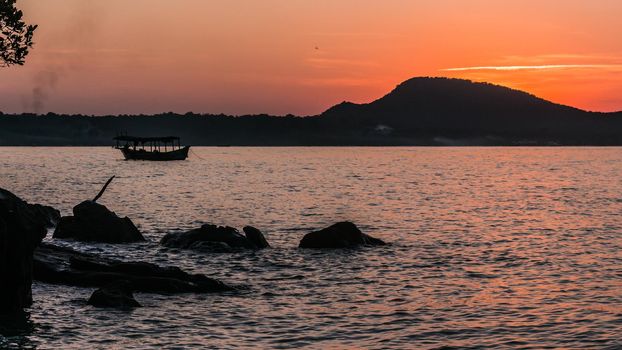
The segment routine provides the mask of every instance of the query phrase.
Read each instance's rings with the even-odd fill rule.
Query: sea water
[[[110,148],[4,148],[0,148],[0,185],[32,203],[52,205],[68,216],[77,203],[94,197],[110,175],[117,176],[98,202],[133,220],[148,239],[147,243],[114,245],[57,241],[79,250],[127,260],[141,260],[202,273],[239,288],[236,293],[165,295],[135,293],[135,297],[144,307],[128,311],[97,309],[85,304],[93,289],[33,283],[34,304],[24,326],[0,336],[0,345],[50,349],[125,348],[368,348],[372,349],[531,348],[621,349],[622,343],[622,148],[236,148],[193,148],[189,160],[173,162],[124,161],[120,153]],[[195,228],[206,222],[237,227],[252,225],[262,230],[273,248],[257,251],[218,253],[165,249],[157,244],[164,234]],[[355,222],[362,230],[391,244],[386,246],[346,250],[303,250],[296,247],[305,233],[345,220]]]

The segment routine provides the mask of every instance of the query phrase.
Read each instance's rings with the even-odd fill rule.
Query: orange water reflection
[[[100,201],[122,215],[130,216],[152,242],[140,246],[69,245],[107,255],[178,265],[247,288],[242,295],[162,297],[147,295],[136,296],[146,307],[127,315],[106,315],[87,309],[77,316],[71,300],[80,300],[85,292],[56,286],[34,286],[41,300],[32,313],[35,323],[49,325],[43,333],[36,331],[32,337],[54,345],[69,340],[77,347],[116,341],[127,347],[152,346],[198,346],[364,348],[437,348],[443,346],[567,348],[615,347],[619,340],[622,293],[621,180],[622,152],[615,148],[197,148],[188,161],[169,164],[121,161],[121,155],[108,148],[0,148],[0,183],[31,201],[52,204],[67,214],[76,202],[93,196],[112,171],[118,176]],[[161,250],[156,243],[165,232],[197,226],[202,221],[241,227],[248,224],[261,228],[274,248],[256,253],[217,254]],[[295,247],[304,233],[340,220],[354,220],[364,231],[392,243],[386,247],[330,252],[301,251]]]

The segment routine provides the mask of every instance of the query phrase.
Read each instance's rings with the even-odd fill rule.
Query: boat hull
[[[138,160],[161,161],[165,161],[184,160],[187,158],[190,146],[186,146],[184,147],[173,151],[163,152],[151,152],[143,150],[137,150],[126,148],[120,148],[126,160]]]

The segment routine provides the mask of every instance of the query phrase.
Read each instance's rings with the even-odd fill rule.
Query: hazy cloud
[[[520,56],[512,55],[506,56],[496,62],[497,65],[515,64],[520,63],[522,65],[535,65],[558,64],[571,61],[574,64],[594,64],[594,62],[598,62],[600,64],[618,64],[622,63],[622,60],[619,55],[603,54],[585,54],[563,53],[558,53],[554,54],[548,54],[529,56]]]
[[[535,70],[542,70],[565,69],[603,69],[612,70],[622,69],[622,65],[614,64],[616,65],[606,64],[553,64],[549,65],[518,65],[496,66],[483,66],[461,67],[440,69],[443,71],[483,71],[485,70],[500,71]]]

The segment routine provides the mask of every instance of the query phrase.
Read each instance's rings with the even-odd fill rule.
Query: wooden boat
[[[161,161],[184,160],[187,158],[190,146],[181,146],[179,137],[172,136],[160,137],[146,137],[124,136],[118,136],[113,139],[117,142],[115,148],[121,150],[126,160],[138,160]]]

